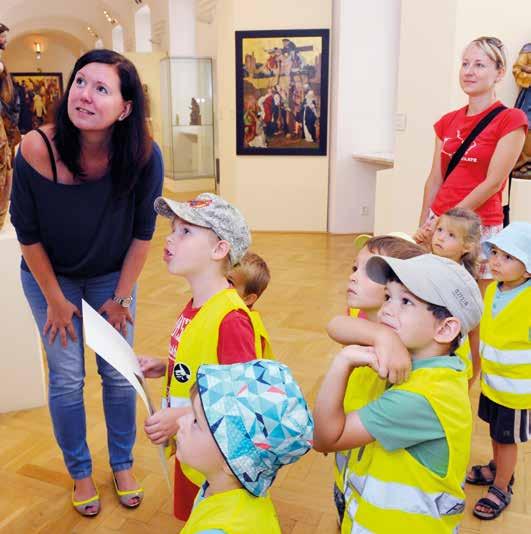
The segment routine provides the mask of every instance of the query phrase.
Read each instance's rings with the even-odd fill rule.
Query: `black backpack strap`
[[[487,126],[496,116],[504,110],[508,108],[502,105],[493,109],[484,117],[480,120],[453,155],[448,165],[443,181],[445,181],[458,164],[474,140]]]
[[[49,155],[51,167],[52,168],[53,178],[54,183],[57,183],[58,179],[57,174],[57,169],[55,159],[54,157],[52,148],[49,140],[45,133],[40,129],[38,128],[37,127],[35,131],[39,133],[43,139],[46,145]]]

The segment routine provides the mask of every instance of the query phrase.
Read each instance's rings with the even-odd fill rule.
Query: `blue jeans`
[[[25,270],[21,270],[21,279],[23,289],[39,329],[47,358],[49,373],[49,406],[56,440],[62,451],[66,466],[73,479],[81,479],[90,476],[92,472],[92,462],[86,439],[86,421],[83,397],[83,390],[85,374],[82,320],[74,315],[72,320],[78,339],[75,343],[68,337],[67,347],[62,347],[59,336],[55,338],[54,343],[50,345],[47,338],[41,335],[47,319],[47,303],[33,275]],[[119,471],[131,468],[133,462],[132,451],[136,435],[136,395],[134,389],[127,380],[97,354],[96,360],[103,387],[103,404],[107,428],[110,465],[113,471]],[[112,298],[119,279],[120,272],[114,272],[106,275],[82,279],[75,279],[56,276],[65,298],[82,310],[81,299],[85,299],[97,311],[107,299]],[[126,340],[132,345],[134,328],[128,322]],[[131,307],[131,315],[135,316],[135,298]]]

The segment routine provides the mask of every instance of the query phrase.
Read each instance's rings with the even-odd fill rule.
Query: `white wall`
[[[399,231],[413,232],[417,226],[421,207],[423,186],[431,165],[435,135],[432,124],[443,114],[466,104],[466,98],[459,88],[458,75],[461,52],[469,41],[481,35],[492,35],[500,37],[508,47],[508,72],[505,79],[499,86],[498,93],[506,105],[513,105],[517,92],[510,70],[521,46],[528,41],[531,16],[531,3],[527,0],[513,0],[508,4],[500,4],[499,0],[447,0],[443,2],[432,0],[407,0],[402,3],[398,91],[397,96],[397,111],[407,114],[407,130],[396,133],[395,164],[393,171],[378,172],[375,211],[375,233]]]
[[[370,2],[353,2],[349,0],[334,0],[334,23],[332,77],[333,97],[331,101],[330,130],[331,134],[328,230],[333,233],[372,232],[374,221],[374,204],[377,167],[373,164],[353,160],[352,153],[392,152],[394,147],[394,133],[393,124],[395,105],[400,23],[400,0],[374,0]]]
[[[332,0],[307,0],[303,2],[280,0],[259,1],[247,0],[243,8],[241,0],[220,0],[216,11],[218,31],[218,55],[217,59],[219,148],[221,175],[221,194],[240,207],[253,230],[288,231],[326,231],[327,224],[328,170],[328,156],[236,156],[235,67],[235,31],[296,28],[331,28]]]

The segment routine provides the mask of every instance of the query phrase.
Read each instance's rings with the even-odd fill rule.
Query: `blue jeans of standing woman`
[[[67,334],[67,347],[62,347],[59,334],[51,345],[42,333],[47,317],[47,303],[33,275],[25,270],[21,270],[21,278],[23,289],[39,329],[47,358],[49,373],[49,405],[55,436],[63,454],[65,463],[72,478],[77,480],[90,476],[92,472],[92,462],[86,439],[86,420],[83,396],[85,372],[84,345],[82,326],[82,320],[73,315],[72,321],[78,338],[74,343]],[[103,393],[103,404],[107,428],[110,465],[115,472],[131,468],[133,462],[132,451],[136,434],[135,416],[136,404],[135,390],[124,377],[100,357],[96,356],[98,371],[102,379]],[[82,298],[97,310],[113,295],[119,279],[119,271],[110,274],[89,278],[77,279],[58,276],[57,280],[65,297],[81,311],[82,307],[81,302]],[[126,340],[132,345],[134,327],[128,323]],[[135,313],[134,300],[130,311],[133,317]]]

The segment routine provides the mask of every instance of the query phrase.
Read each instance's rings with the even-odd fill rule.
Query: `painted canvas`
[[[63,84],[62,73],[26,72],[21,72],[17,73],[11,73],[17,92],[24,99],[21,103],[21,123],[20,125],[21,133],[25,133],[30,130],[38,127],[52,119],[54,107],[57,103],[63,93]]]
[[[236,31],[236,75],[237,155],[326,155],[327,145],[328,79],[329,49],[329,31],[325,29],[316,30]]]

